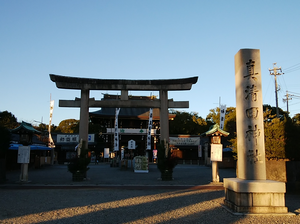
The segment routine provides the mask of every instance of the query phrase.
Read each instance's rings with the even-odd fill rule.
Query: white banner
[[[153,108],[150,108],[149,113],[149,120],[148,125],[147,140],[147,145],[146,149],[149,150],[151,150],[151,135],[152,125],[153,121],[152,123],[153,113]]]
[[[220,129],[222,129],[223,131],[225,118],[226,110],[226,105],[220,105]]]
[[[51,131],[52,118],[54,106],[54,100],[51,100],[50,103],[50,112],[49,125],[48,130],[50,134]]]
[[[48,146],[52,148],[55,148],[55,145],[51,135],[51,130],[52,118],[54,106],[54,100],[50,100],[50,114],[48,130],[49,136],[49,141]]]
[[[118,117],[120,109],[121,108],[116,108],[115,123],[114,139],[114,151],[119,151],[119,141],[118,126]]]

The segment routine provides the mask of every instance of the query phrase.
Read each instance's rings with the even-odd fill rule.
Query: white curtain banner
[[[153,121],[152,123],[153,113],[153,108],[150,108],[149,113],[149,120],[148,125],[147,140],[147,145],[146,149],[149,150],[151,150],[151,133],[152,125]]]
[[[121,108],[116,108],[115,123],[114,139],[114,151],[119,151],[119,141],[118,126],[118,117],[120,109]]]
[[[220,105],[220,127],[223,131],[225,118],[226,110],[226,105]]]
[[[50,112],[49,125],[48,130],[50,134],[52,121],[52,117],[54,106],[54,100],[51,100],[50,103]]]

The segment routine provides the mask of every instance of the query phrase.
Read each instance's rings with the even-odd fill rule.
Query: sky
[[[241,48],[260,49],[263,96],[263,103],[275,106],[275,90],[274,77],[268,70],[273,68],[273,63],[282,68],[282,75],[277,76],[279,88],[278,97],[279,107],[287,111],[287,103],[282,101],[288,90],[291,95],[289,102],[290,116],[300,113],[300,43],[299,15],[300,1],[256,0],[249,1],[231,0],[200,1],[196,0],[150,0],[106,0],[88,1],[66,0],[42,0],[12,1],[0,0],[0,72],[1,78],[0,99],[0,111],[9,111],[20,121],[26,121],[38,126],[40,122],[49,124],[50,98],[55,101],[52,124],[58,125],[64,119],[79,119],[80,108],[64,108],[58,106],[59,100],[72,100],[81,95],[79,90],[58,89],[50,79],[49,74],[77,77],[107,79],[172,79],[198,76],[198,81],[190,91],[169,91],[169,97],[176,101],[189,101],[189,108],[176,110],[196,113],[205,119],[210,110],[218,107],[220,102],[228,107],[236,107],[234,56]],[[90,97],[100,100],[103,94],[120,94],[119,91],[91,91]],[[143,92],[129,91],[131,95],[159,96],[158,92],[141,91]],[[91,108],[91,112],[99,109]]]

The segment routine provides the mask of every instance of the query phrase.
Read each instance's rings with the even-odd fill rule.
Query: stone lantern
[[[212,182],[217,183],[215,182],[219,182],[218,162],[221,162],[222,160],[222,155],[223,145],[221,144],[221,140],[222,136],[226,138],[229,134],[230,133],[226,132],[220,128],[218,124],[215,124],[215,125],[211,127],[209,131],[208,131],[201,135],[211,138],[210,139],[210,155],[212,166]]]

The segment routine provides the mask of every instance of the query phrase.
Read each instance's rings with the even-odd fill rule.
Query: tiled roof
[[[207,136],[209,136],[213,134],[214,133],[218,132],[225,136],[225,137],[229,135],[230,133],[225,131],[220,128],[218,124],[215,124],[215,125],[211,127],[208,131],[202,134],[202,135]]]
[[[21,125],[18,127],[10,131],[13,133],[18,133],[22,130],[25,130],[26,132],[35,133],[41,133],[41,132],[37,130],[29,123],[22,121]]]

